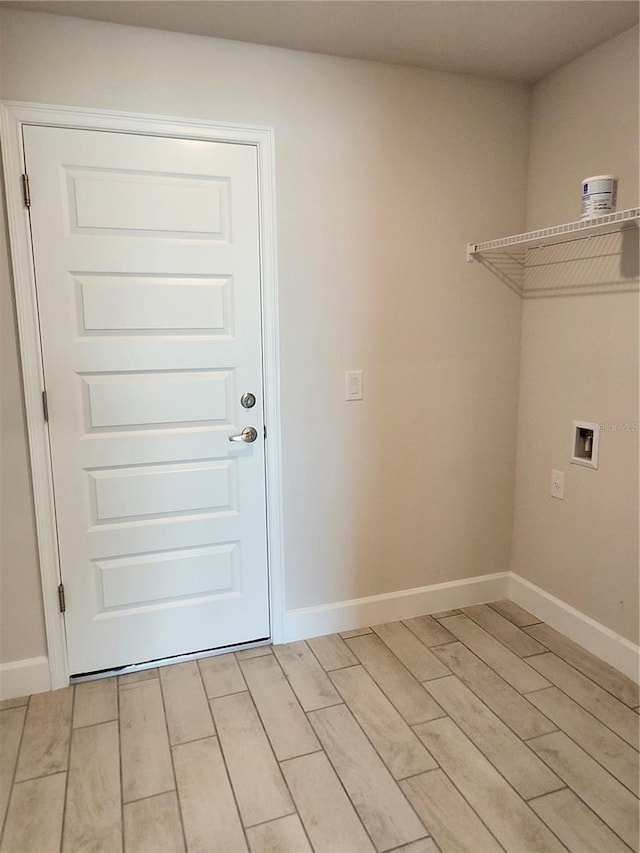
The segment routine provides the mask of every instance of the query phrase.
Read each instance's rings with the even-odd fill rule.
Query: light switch
[[[360,369],[356,371],[345,371],[345,400],[350,401],[357,401],[363,399],[363,373]]]

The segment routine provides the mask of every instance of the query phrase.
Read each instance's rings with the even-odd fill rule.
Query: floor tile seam
[[[345,704],[342,700],[338,702],[335,702],[331,704],[325,705],[320,706],[307,709],[303,708],[304,713],[307,714],[317,711],[323,710]]]
[[[429,773],[439,770],[442,772],[472,812],[478,819],[490,835],[496,842],[500,848],[505,849],[478,810],[471,804],[462,790],[456,784],[454,780],[444,767],[438,763],[438,767],[431,771],[425,771]],[[432,834],[428,826],[427,830]],[[400,780],[404,782],[408,780]],[[435,841],[435,836],[433,836]]]
[[[543,641],[533,637],[548,650],[547,651],[534,654],[521,658],[524,660],[547,653],[553,654],[586,678],[606,692],[622,705],[632,710],[640,706],[631,705],[621,699],[613,693],[606,687],[586,673],[582,668],[573,663],[561,653],[548,646]],[[576,643],[577,646],[588,654],[591,654],[599,662],[611,668],[616,673],[623,677],[629,678],[614,667]],[[538,624],[543,624],[547,625],[549,623],[535,623]],[[560,631],[561,636],[565,637]],[[570,638],[566,637],[571,643]],[[629,679],[633,683],[633,679]]]
[[[574,795],[579,802],[599,821],[614,835],[619,839],[624,846],[634,853],[630,846],[608,822],[606,819],[599,814],[593,808],[571,785],[565,784],[566,786],[541,797],[532,798],[532,801],[538,800],[545,796],[558,793],[564,790],[567,790]],[[543,822],[547,825],[543,818],[538,815]]]
[[[272,649],[274,644],[273,641],[260,646],[256,646],[250,649],[243,649],[236,651],[228,652],[233,654],[238,664],[243,660],[253,659],[259,657],[266,657],[273,653]],[[255,651],[259,649],[267,649],[263,654],[258,654],[247,657],[238,657],[238,655],[245,651]]]
[[[65,792],[62,804],[62,813],[60,827],[60,836],[57,850],[62,851],[64,824],[64,815],[66,804],[66,795],[68,784],[68,770],[62,770],[45,776],[35,777],[18,782],[12,786],[9,800],[7,804],[7,815],[8,817],[10,804],[13,798],[15,785],[22,785],[23,783],[31,782],[63,775],[66,775],[65,784]],[[2,842],[4,833],[6,829],[6,821],[1,835],[0,833],[0,846]]]
[[[184,845],[184,851],[188,850],[182,807],[178,786],[173,753],[171,746],[171,736],[169,730],[168,719],[166,711],[166,706],[163,681],[158,670],[158,678],[160,689],[160,693],[166,738],[172,774],[181,833]],[[207,701],[208,711],[211,716],[211,711]],[[200,668],[197,666],[198,672]]]
[[[164,795],[172,793],[177,793],[177,790],[175,788],[171,788],[141,797],[138,797],[134,799],[123,802],[123,806],[127,806],[131,805],[148,800],[155,799]]]
[[[431,835],[427,835],[420,839],[417,839],[416,841],[403,844],[385,850],[384,853],[401,853],[406,850],[407,846],[418,843],[418,841],[431,840],[434,846],[437,853],[440,853],[441,849],[436,843],[434,839]]]
[[[426,774],[436,772],[443,769],[433,758],[436,766],[427,770],[420,771],[416,773],[412,773],[406,776],[403,776],[398,778],[394,777],[395,781],[399,784],[406,781],[422,776]]]
[[[71,699],[71,712],[69,722],[69,728],[67,749],[66,772],[60,831],[59,849],[62,850],[64,846],[64,841],[67,819],[67,807],[69,786],[72,743],[73,730],[73,722],[75,714],[76,687],[72,684],[70,688],[72,692]]]
[[[452,644],[453,642],[460,641],[456,637],[452,635],[454,639],[444,641],[429,645],[426,645],[423,640],[415,634],[413,635],[424,645],[427,650],[431,650],[439,648],[443,646]]]
[[[405,718],[400,709],[392,697],[387,692],[364,661],[363,662],[356,652],[352,650],[359,663],[393,706],[400,715],[407,723],[407,725],[411,725]],[[390,649],[383,643],[385,647],[394,657],[400,666],[421,688],[427,692],[420,681],[416,678]],[[378,637],[378,635],[372,632],[373,636]],[[428,722],[428,720],[424,720],[423,722]]]
[[[253,694],[246,678],[245,682],[247,685],[247,689],[261,724],[277,763],[284,759],[279,759],[277,755],[275,747],[270,737],[264,720],[262,716],[257,702]],[[295,700],[307,723],[313,732],[317,742],[319,742],[311,724],[307,717],[307,713],[302,705],[298,696],[282,667],[276,655],[272,654],[286,683],[290,689]],[[303,754],[311,754],[318,751],[322,748],[320,743],[318,749],[312,750]],[[289,756],[292,757],[301,757],[299,756]]]
[[[300,758],[318,753],[324,751],[321,745],[316,749],[294,755],[290,755],[283,758],[276,758],[278,765],[297,758]]]
[[[67,768],[63,769],[54,770],[50,772],[41,774],[35,776],[31,776],[21,779],[16,780],[12,783],[12,787],[16,785],[19,785],[25,782],[31,782],[57,775],[67,772]]]
[[[531,807],[530,803],[543,797],[558,793],[563,790],[567,790],[574,794],[579,801],[598,819],[618,838],[624,843],[626,843],[611,826],[586,803],[572,787],[565,782],[565,780],[559,777],[564,782],[564,786],[536,797],[531,798],[526,802],[530,809],[547,828],[558,840],[565,848],[566,846],[558,834],[552,828],[542,816]]]
[[[382,643],[384,647],[395,659],[401,668],[407,672],[412,679],[421,685],[421,681],[417,678],[398,656],[378,634],[374,631],[372,631],[373,636],[377,638]],[[363,667],[367,670],[366,664],[364,664],[358,656],[356,652],[352,650],[355,656]]]
[[[489,706],[487,702],[469,685],[457,674],[453,673],[460,683],[470,691],[478,701],[482,703],[488,711],[492,713],[500,722],[520,740],[524,743],[531,739],[543,735],[532,735],[527,738],[522,737],[512,726],[501,717],[499,713]],[[533,709],[537,711],[543,717],[548,720],[550,724],[555,728],[542,734],[549,734],[559,730],[559,727],[531,703]],[[540,691],[532,691],[535,692],[541,692],[550,688],[541,688]],[[525,698],[524,694],[517,694],[523,698]],[[423,687],[427,684],[432,682],[424,682]],[[446,712],[441,716],[449,716]],[[506,682],[507,686],[511,686]],[[439,719],[440,717],[433,719]]]
[[[530,798],[526,801],[529,805],[533,802],[553,795],[565,790],[575,793],[570,786],[564,783],[562,787]]]
[[[228,696],[239,695],[237,694],[248,692],[248,687],[246,687],[241,690],[232,691],[227,693],[223,693],[218,695],[213,696],[209,696],[205,689],[205,695],[208,702],[210,702],[220,698],[224,698]]]
[[[572,701],[597,724],[601,725],[606,731],[606,733],[618,739],[623,746],[627,747],[637,754],[640,761],[640,750],[636,749],[633,745],[628,743],[625,739],[587,709],[569,695],[564,693],[561,688],[552,686],[559,691],[562,695]],[[576,743],[581,748],[586,752],[589,751],[584,747],[561,725],[552,720],[551,721],[556,727],[556,731],[560,731]],[[538,735],[533,735],[527,738],[521,738],[525,743],[539,737],[543,737],[547,734],[553,734],[556,732],[549,732]],[[539,691],[532,691],[532,695],[538,692],[543,692],[551,688],[545,688]],[[594,756],[588,753],[596,761]]]
[[[360,813],[352,799],[342,779],[324,746],[321,751],[324,755],[346,797],[348,802],[353,810],[365,833],[366,837],[370,840],[373,850],[378,851],[378,849]],[[294,758],[289,760],[293,761],[298,760]],[[315,709],[319,711],[324,709]]]
[[[544,653],[542,650],[524,655],[517,652],[509,645],[494,634],[472,615],[468,614],[463,608],[462,613],[479,627],[483,629],[488,634],[507,648],[517,657],[523,660],[536,654],[540,654]],[[529,639],[539,644],[543,649],[546,648],[544,644],[504,617],[503,618],[508,622],[511,627],[525,635]],[[493,611],[496,615],[501,616],[497,611]]]
[[[108,676],[117,678],[117,684],[118,690],[127,688],[148,681],[160,680],[159,671],[160,667],[156,667],[156,674],[149,677],[137,679],[133,681],[120,682],[120,679],[126,676]],[[139,672],[148,672],[151,670],[142,670]],[[79,682],[83,684],[87,682]]]
[[[596,682],[587,675],[581,670],[574,666],[567,660],[560,655],[555,652],[551,649],[547,647],[546,646],[542,641],[537,641],[548,650],[545,652],[539,652],[533,655],[529,655],[525,657],[520,657],[519,659],[525,662],[527,657],[535,657],[544,654],[551,653],[555,655],[561,660],[569,666],[570,666],[577,672],[582,675],[586,678],[592,683],[598,687],[603,690],[614,699],[623,707],[625,708],[629,708],[630,706],[623,702],[617,697],[601,685]],[[492,665],[488,663],[482,658],[478,655],[462,640],[456,637],[456,641],[461,643],[465,648],[466,649],[483,663],[494,672],[495,675],[503,681],[510,686],[521,696],[526,699],[527,699],[528,692],[529,693],[533,693],[538,692],[541,690],[547,689],[550,687],[557,686],[550,682],[549,682],[547,687],[541,688],[536,688],[536,690],[523,692],[520,691],[504,678]],[[541,711],[532,704],[534,703],[529,703],[532,707],[533,708],[544,717],[549,720],[550,723],[555,726],[556,724],[551,720]],[[548,681],[548,679],[540,673],[537,673],[537,669],[536,671],[533,667],[530,668],[543,678]],[[515,731],[514,733],[524,742],[526,741],[522,738]],[[576,700],[575,699],[572,701],[576,701],[576,704],[580,705],[580,707],[584,707]],[[542,622],[532,623],[535,624],[548,624],[541,621]],[[484,701],[480,696],[476,696],[479,700],[484,702]],[[501,643],[508,651],[512,651],[505,646]],[[494,639],[498,642],[501,642],[496,638],[492,638]],[[478,628],[479,626],[482,630],[486,630],[479,625]],[[564,694],[570,697],[568,698],[573,698],[568,694]],[[444,643],[446,644],[441,644],[444,645],[448,645],[451,643]],[[466,685],[469,689],[473,689],[467,685]],[[586,708],[582,708],[589,713]],[[490,636],[489,632],[484,632],[486,633]],[[476,695],[474,690],[471,691]],[[449,617],[442,617],[445,618],[451,618]],[[462,613],[462,615],[467,615],[463,613]],[[538,639],[534,637],[533,637],[533,639]],[[606,723],[602,724],[606,726]],[[618,733],[614,732],[612,733],[616,734]],[[634,747],[630,743],[630,746]],[[452,674],[455,675],[454,671]],[[467,616],[466,618],[471,618]],[[479,624],[477,623],[473,622],[475,623],[473,624]],[[558,727],[555,729],[558,730]],[[538,737],[536,736],[531,736],[534,737]],[[514,654],[513,652],[510,653]],[[459,676],[455,676],[458,677],[459,679]],[[376,636],[378,636],[377,633]],[[507,725],[506,722],[505,725]],[[608,725],[607,728],[609,728]],[[623,737],[622,740],[624,740]],[[473,621],[475,620],[470,620]],[[421,683],[423,682],[418,682]],[[560,689],[562,688],[557,688]],[[596,715],[591,715],[594,716]],[[551,733],[553,732],[548,732]]]
[[[625,784],[618,779],[605,767],[591,755],[578,743],[568,734],[560,729],[559,731],[590,759],[594,762],[611,778],[613,782],[616,782],[637,800],[638,796],[628,789]],[[551,766],[547,760],[542,756],[538,756],[565,784],[569,788],[573,791],[576,796],[580,796],[576,790],[556,771]],[[546,735],[537,735],[541,738],[546,737]],[[550,734],[555,734],[555,732],[550,732]],[[606,823],[602,817],[600,819]],[[613,827],[608,827],[613,831]],[[535,741],[535,738],[530,739]]]
[[[416,675],[409,668],[400,658],[388,644],[376,631],[372,629],[374,634],[384,645],[387,649],[411,675],[418,683],[421,683],[421,679]],[[414,637],[427,651],[431,651],[414,633],[407,628],[410,632],[411,636]],[[448,667],[443,662],[436,658],[440,664],[448,670]],[[437,678],[446,677],[444,674],[440,676],[434,676]],[[399,623],[406,627],[402,621],[398,620]],[[428,681],[433,679],[424,679]],[[435,658],[436,656],[432,653]]]
[[[7,799],[5,810],[2,821],[0,824],[0,845],[1,845],[11,802],[16,782],[15,778],[17,773],[18,764],[22,747],[24,736],[30,699],[29,697],[23,717],[19,740],[11,780],[9,787],[9,795]]]
[[[424,687],[425,685],[455,676],[455,674],[452,670],[448,674],[435,677],[435,678],[421,680],[419,683]]]
[[[579,743],[572,735],[559,726],[557,732],[550,732],[549,735],[554,735],[558,732],[562,734],[591,759],[616,782],[620,785],[640,802],[639,794],[635,792],[631,789],[610,770],[584,746]],[[546,737],[546,734],[530,738],[529,741],[532,741],[538,738]],[[543,762],[548,765],[548,762]]]
[[[314,710],[320,710],[326,707],[333,707],[339,704],[343,704],[343,702],[335,703],[328,705],[324,705],[319,708],[305,709],[302,705],[302,703],[298,696],[297,692],[295,690],[282,665],[277,657],[274,652],[274,655],[278,661],[278,663],[283,671],[285,678],[289,681],[290,685],[304,712],[308,713]],[[347,666],[343,667],[338,667],[333,670],[328,670],[324,668],[318,657],[315,653],[307,640],[303,640],[300,642],[304,642],[307,648],[320,667],[323,673],[328,676],[329,671],[335,671],[338,669],[342,669],[347,668],[350,666],[354,666],[357,664],[351,664]],[[330,678],[329,680],[335,691],[337,689]],[[357,661],[357,656],[352,652],[351,653],[355,656]],[[322,635],[325,636],[331,636],[329,635]]]
[[[288,795],[295,811],[295,804],[285,778],[274,750],[256,704],[249,688],[248,690],[240,692],[246,692],[253,707],[262,731],[264,735],[273,759],[287,790]],[[221,738],[219,738],[220,747],[223,754],[223,758],[225,762],[225,767],[230,784],[235,797],[235,789],[233,785],[233,781],[227,767],[226,760],[224,755],[223,742]],[[236,805],[238,809],[239,818],[244,830],[248,829],[253,825],[246,826],[236,798]],[[270,819],[275,820],[286,815],[280,815]],[[245,830],[245,836],[248,846],[248,838]]]
[[[320,667],[322,671],[326,674],[330,671],[336,671],[334,670],[328,670],[324,667],[319,658],[314,651],[308,640],[311,639],[318,639],[313,637],[301,641],[305,643],[305,644]],[[334,669],[340,669],[345,667],[337,667]],[[331,636],[331,634],[327,635],[320,635],[323,636]]]
[[[211,704],[212,700],[208,700],[208,702],[216,731],[217,740],[223,767],[235,806],[237,818],[243,835],[247,851],[251,850],[247,833],[234,786],[228,766],[222,739],[218,733],[218,728],[215,722],[215,718]],[[226,694],[230,696],[235,694]],[[246,691],[238,691],[241,692],[248,692]]]
[[[250,697],[265,735],[273,753],[276,763],[289,759],[279,759],[274,744],[272,741],[256,700],[245,677],[245,682],[247,683],[248,691]],[[322,748],[305,710],[302,706],[298,696],[286,675],[275,654],[273,656],[276,660],[279,668],[296,701],[299,708],[309,726],[314,734],[318,743],[318,749],[310,750],[304,754],[312,754],[321,750]],[[302,756],[289,756],[292,758]]]
[[[43,778],[47,776],[55,775],[60,772],[66,772],[69,768],[69,763],[72,728],[72,722],[74,713],[75,697],[75,687],[71,683],[68,687],[72,691],[70,720],[67,738],[67,744],[65,764],[64,769],[40,774],[22,779],[16,778],[17,776],[21,753],[24,742],[24,734],[26,731],[29,710],[31,706],[31,700],[25,715],[23,733],[23,738],[21,741],[20,747],[16,761],[13,784],[16,784],[23,781],[30,781],[39,778]],[[47,691],[48,696],[57,691]]]
[[[355,664],[350,663],[334,667],[328,668],[323,667],[324,673],[328,674],[332,672],[340,671],[345,669],[352,668],[358,665],[357,663]]]
[[[341,638],[345,643],[347,639],[354,639],[360,636],[364,636],[372,632],[371,626],[364,626],[366,627],[351,630],[356,631],[360,631],[363,633],[357,633],[352,636],[346,637],[342,635],[351,633],[351,631],[349,630],[336,632]]]
[[[248,685],[241,668],[240,662],[236,657],[235,653],[231,653],[234,661],[240,672],[241,677],[245,686],[242,690],[236,690],[221,694],[214,697],[209,696],[200,663],[201,660],[208,660],[211,658],[202,658],[195,660],[197,669],[210,712],[214,726],[214,731],[216,728],[209,702],[213,699],[224,697],[222,696],[234,695],[238,693],[245,692],[249,689]],[[212,657],[218,658],[223,657],[223,655],[214,656]]]
[[[476,656],[499,676],[521,695],[525,695],[525,693],[506,680],[495,668],[492,664],[490,664],[470,647],[465,641],[456,636],[456,641],[461,643],[465,648]],[[517,655],[503,643],[498,639],[494,637],[480,625],[472,620],[465,613],[460,613],[488,636],[497,643],[510,654],[522,663],[526,663],[526,658]],[[530,667],[532,671],[542,678],[544,677],[534,669]],[[543,654],[547,652],[540,652],[536,654]],[[530,655],[527,657],[533,657],[537,655]],[[544,688],[535,688],[537,690]],[[530,693],[535,691],[526,691]]]
[[[428,650],[453,642],[452,640],[448,640],[431,644],[427,644],[414,630],[408,623],[414,618],[421,618],[419,617],[409,617],[406,619],[402,619],[398,620],[401,624],[405,626],[422,645]],[[447,630],[444,626],[440,626],[438,621],[434,619],[434,620],[442,630]],[[431,614],[422,614],[425,616],[431,616]]]
[[[177,748],[191,744],[196,743],[213,738],[217,738],[218,736],[216,730],[211,733],[200,737],[192,738],[191,739],[174,743],[170,743],[170,749],[173,750]]]
[[[373,742],[358,719],[355,713],[346,700],[344,700],[342,704],[347,708],[353,717],[356,723],[373,749],[389,772],[394,781],[398,782],[391,769],[378,751]],[[400,712],[390,701],[382,689],[378,687],[383,696],[387,699],[394,708],[402,720],[417,740],[419,744],[421,744],[427,753],[427,754],[436,765],[436,767],[431,769],[437,769],[439,766],[435,759],[420,739],[408,722]],[[409,777],[401,777],[405,779]],[[434,719],[440,719],[440,717]]]
[[[533,817],[538,819],[558,841],[562,847],[565,847],[564,843],[552,828],[548,825],[546,821],[531,808],[529,801],[517,791],[509,781],[505,779],[507,783],[514,792],[521,800],[531,813]],[[550,768],[553,773],[563,784],[559,787],[530,799],[536,799],[569,787],[561,777]],[[490,765],[501,775],[502,775],[498,769],[489,758],[485,757]]]
[[[92,723],[88,723],[83,725],[73,726],[72,732],[79,731],[105,724],[111,722],[118,722],[119,720],[118,714],[114,717],[111,717],[107,719],[97,721]]]
[[[15,709],[28,707],[29,701],[32,694],[26,694],[26,696],[20,697],[15,697],[12,699],[0,700],[0,715],[5,711],[15,710]],[[9,704],[2,708],[2,702],[17,702],[17,704]],[[19,702],[20,699],[24,699],[27,700],[23,702]]]
[[[120,824],[121,846],[122,851],[125,851],[124,816],[124,784],[122,754],[121,729],[121,710],[120,706],[121,700],[119,688],[116,691],[116,707],[118,716],[117,725],[118,757],[120,790]]]
[[[490,757],[484,752],[467,732],[452,718],[447,716],[456,727],[470,742],[473,746],[490,765],[521,801],[527,806],[528,800],[517,790],[513,784],[505,775],[494,763]],[[566,786],[566,782],[548,766],[546,762],[543,762],[551,771],[556,778]],[[542,796],[547,793],[551,793],[556,790],[555,788],[550,791],[534,796]],[[532,754],[536,757],[538,757],[531,749]],[[416,724],[420,726],[425,724]],[[445,769],[441,768],[445,773]]]
[[[513,621],[510,617],[502,613],[494,607],[494,604],[498,603],[498,600],[492,602],[486,602],[491,609],[495,612],[502,616],[517,627],[521,629],[525,627],[529,627],[536,624],[541,624],[543,620],[539,620],[532,614],[531,614],[535,621],[528,623],[525,625],[519,625]],[[516,602],[515,602],[510,599],[504,599],[518,606]]]
[[[429,834],[428,830],[424,825],[424,823],[400,786],[399,781],[394,776],[391,770],[374,745],[366,732],[360,724],[354,713],[346,702],[342,703],[351,715],[354,721],[378,758],[388,773],[390,778],[395,784],[401,795],[414,813],[419,822],[425,829],[428,837]],[[332,766],[334,766],[314,726],[311,720],[309,720],[326,755]],[[438,769],[439,765],[424,744],[422,744],[429,757],[433,760],[436,765],[434,769]],[[343,785],[353,807],[357,813],[357,808],[345,786]],[[342,783],[342,780],[338,772],[337,768],[334,767],[334,771]],[[419,743],[422,743],[420,739],[415,732],[413,732]],[[320,711],[325,709],[316,709]],[[408,728],[412,731],[411,727]],[[376,845],[373,846],[377,849]]]
[[[209,696],[208,698],[205,682],[199,662],[200,658],[195,661],[200,684],[205,700],[209,716],[213,729],[213,736],[217,735],[217,729],[213,715]],[[234,653],[233,658],[239,668],[239,666]],[[196,740],[205,739],[203,738],[193,739]],[[192,741],[185,741],[182,743],[187,743]],[[174,746],[170,742],[170,747]],[[206,737],[212,736],[210,735]]]
[[[640,753],[640,742],[638,747],[633,746],[635,745],[629,743],[624,737],[617,732],[607,723],[598,717],[590,710],[583,705],[580,701],[570,694],[565,691],[562,687],[555,683],[551,682],[549,687],[544,688],[540,688],[536,690],[521,694],[519,694],[528,700],[528,696],[551,688],[555,688],[560,691],[563,695],[568,698],[576,704],[583,710],[587,713],[591,715],[595,720],[599,722],[604,726],[611,732],[622,740],[626,744],[631,747],[635,751]],[[611,694],[607,694],[612,698],[624,709],[631,710],[626,704],[622,702]],[[589,680],[596,687],[605,690],[602,688],[582,673],[581,674],[577,669],[576,672]],[[528,740],[534,737],[543,736],[541,735],[535,735],[528,739]],[[530,703],[537,710],[536,706]],[[558,730],[561,727],[557,727]],[[547,716],[543,714],[543,716]]]
[[[337,685],[335,685],[338,692],[343,698],[342,704],[347,708],[356,723],[376,754],[380,759],[395,782],[399,781],[394,775],[391,769],[383,757],[379,752],[358,718],[355,712],[351,707],[349,703],[344,697]],[[375,682],[373,682],[380,691],[385,699],[389,702],[399,716],[402,721],[413,734],[419,744],[421,744],[431,759],[436,765],[435,770],[439,766],[427,748],[423,743],[405,718],[389,699],[384,692]],[[314,726],[309,720],[310,725]],[[320,711],[325,709],[316,709]],[[411,774],[415,776],[420,774]],[[410,777],[401,777],[405,779]],[[435,718],[440,719],[441,717]]]
[[[476,699],[483,704],[486,709],[519,740],[525,744],[531,739],[553,733],[561,729],[554,721],[549,718],[532,703],[530,703],[534,711],[536,711],[554,727],[554,729],[538,735],[532,735],[526,738],[522,737],[519,733],[514,730],[511,725],[504,720],[481,696],[477,694],[473,688],[464,682],[462,678],[453,672],[454,677],[473,694]],[[542,688],[531,693],[542,692],[551,688]],[[526,698],[525,694],[517,694],[524,699]],[[446,711],[442,716],[451,716]],[[428,684],[433,682],[424,682],[423,686]]]
[[[461,640],[457,640],[467,651],[488,668],[506,685],[516,692],[516,694],[527,701],[527,694],[520,691],[509,682],[492,666],[485,661]],[[521,736],[492,709],[480,695],[455,672],[451,673],[462,683],[482,702],[518,737],[522,740],[524,740]],[[546,715],[530,702],[527,703],[538,713],[552,725],[556,725]],[[554,685],[549,683],[547,687],[539,688],[533,691],[528,691],[531,693],[548,689]]]
[[[400,845],[395,845],[394,847],[390,847],[374,848],[380,853],[393,853],[393,851],[402,850],[409,845],[417,844],[418,842],[423,841],[430,839],[433,841],[433,838],[425,827],[425,835],[420,836],[420,837],[404,843]],[[420,818],[420,822],[424,825],[424,824]]]
[[[558,777],[559,781],[561,784],[557,787],[543,793],[526,798],[522,797],[528,805],[532,801],[571,787],[560,777]]]
[[[278,766],[285,785],[294,808],[294,814],[297,815],[299,821],[309,845],[311,851],[315,850],[308,832],[308,830],[299,811],[297,803],[282,767],[283,762],[296,760],[305,756],[296,756],[289,759],[284,759],[282,762],[278,761]],[[321,752],[327,756],[322,746],[320,749],[312,753],[308,753],[305,755],[312,755]],[[256,824],[253,826],[264,825],[262,824]],[[266,821],[265,823],[269,823],[273,821]],[[310,726],[312,724],[308,721]]]
[[[293,810],[284,815],[280,815],[274,818],[270,818],[266,820],[259,821],[255,823],[247,824],[245,828],[247,831],[252,829],[270,824],[288,817],[299,816],[294,804]]]

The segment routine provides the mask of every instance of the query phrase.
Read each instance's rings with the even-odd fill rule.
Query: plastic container
[[[610,175],[602,175],[585,178],[582,182],[582,206],[581,219],[590,219],[614,212],[616,208],[617,192],[617,177]]]

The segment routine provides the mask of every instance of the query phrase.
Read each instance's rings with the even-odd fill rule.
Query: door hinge
[[[29,178],[26,173],[22,175],[22,181],[23,195],[24,205],[28,210],[31,205],[30,189],[29,182]]]
[[[264,439],[266,440],[267,436],[267,430],[266,425],[264,425],[263,432]]]
[[[66,604],[64,586],[61,582],[58,587],[58,591],[59,607],[60,612],[63,613],[66,611]]]
[[[47,424],[49,420],[49,416],[48,403],[47,394],[46,390],[42,390],[42,402],[44,419]]]

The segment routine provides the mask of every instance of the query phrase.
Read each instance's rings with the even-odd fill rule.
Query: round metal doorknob
[[[256,441],[258,434],[256,429],[252,426],[248,426],[243,429],[241,433],[234,435],[229,436],[229,441],[234,442],[242,442],[251,443]]]

